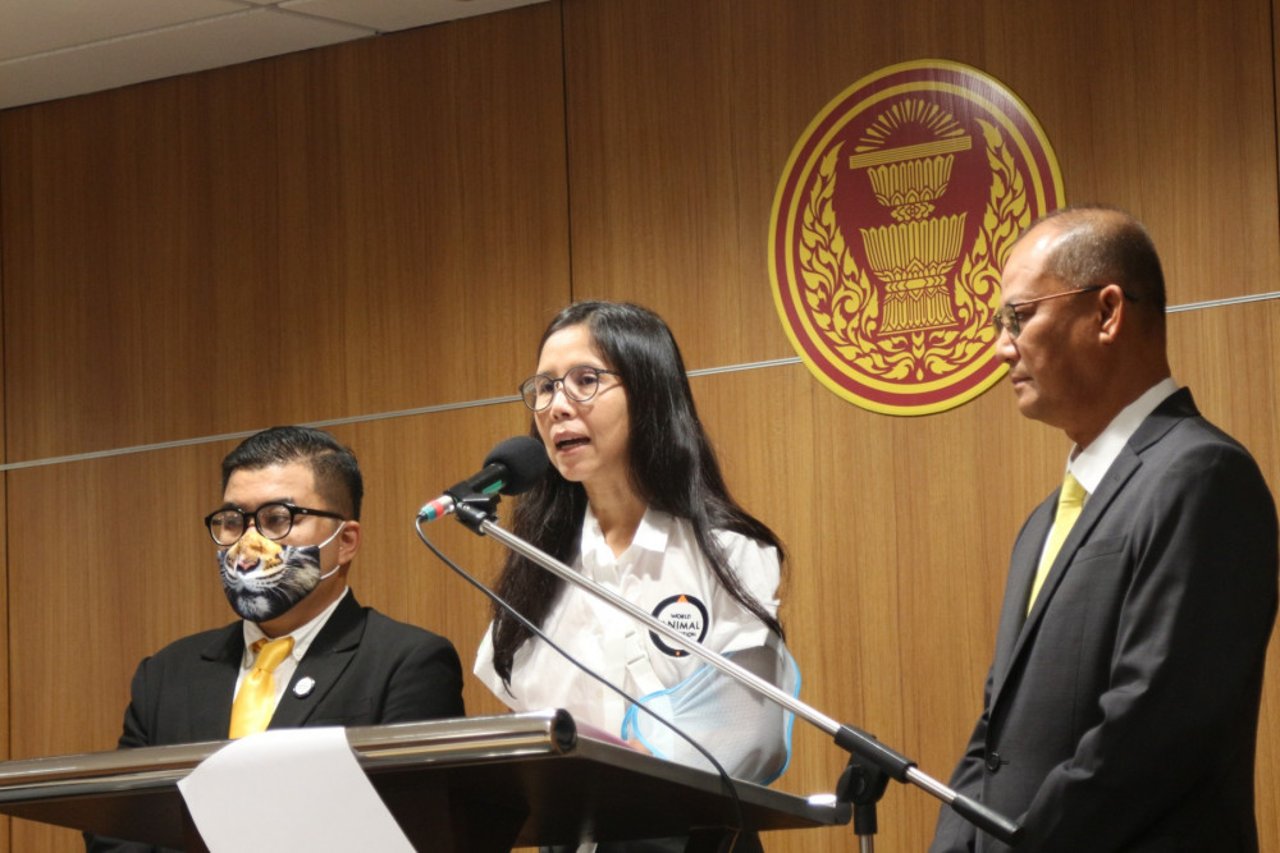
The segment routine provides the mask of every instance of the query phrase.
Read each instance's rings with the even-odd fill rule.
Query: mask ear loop
[[[344,528],[347,522],[343,520],[333,534],[317,546],[318,550],[321,550],[335,539]],[[328,572],[320,575],[319,580],[322,581],[334,575],[342,566],[339,562],[335,567]]]

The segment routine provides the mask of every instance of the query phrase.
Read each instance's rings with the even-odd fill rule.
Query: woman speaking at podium
[[[663,319],[645,308],[625,303],[581,302],[564,309],[543,332],[535,374],[521,384],[521,393],[553,464],[541,481],[517,501],[512,521],[513,532],[685,634],[790,693],[798,692],[799,675],[785,645],[777,615],[782,546],[771,530],[740,507],[728,494],[714,451],[698,417],[679,348]],[[701,743],[733,777],[766,784],[786,769],[791,715],[594,597],[513,553],[506,559],[497,592],[575,658]],[[694,748],[573,665],[498,607],[478,651],[475,672],[514,711],[564,707],[578,720],[639,745],[657,756],[711,770],[711,766]]]

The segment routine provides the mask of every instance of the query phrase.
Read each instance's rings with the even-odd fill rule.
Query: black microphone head
[[[508,471],[501,494],[512,495],[523,493],[532,487],[545,472],[550,463],[545,447],[541,441],[526,435],[513,437],[499,443],[484,460],[484,468],[497,464],[504,466]]]

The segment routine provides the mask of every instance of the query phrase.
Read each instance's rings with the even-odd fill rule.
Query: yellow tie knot
[[[294,641],[291,635],[272,640],[260,639],[250,647],[257,654],[252,669],[242,682],[233,704],[229,737],[234,739],[266,730],[275,709],[275,681],[273,673],[293,649]]]
[[[1056,558],[1068,534],[1079,516],[1088,493],[1076,478],[1068,471],[1065,475],[1058,499],[1054,522],[1049,534],[1043,554],[1035,575],[1027,606],[1027,613],[1029,614]]]
[[[252,649],[257,655],[254,665],[254,671],[261,670],[272,674],[280,664],[292,651],[294,644],[293,636],[285,636],[272,640],[261,639],[253,644]]]
[[[1065,476],[1059,495],[1058,506],[1060,515],[1064,506],[1081,507],[1088,493],[1076,478],[1069,471]]]

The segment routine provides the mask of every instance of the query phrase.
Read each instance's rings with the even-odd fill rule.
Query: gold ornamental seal
[[[995,355],[991,317],[1000,304],[999,274],[1012,241],[1034,218],[1064,205],[1061,171],[1047,137],[1025,104],[999,81],[972,67],[943,60],[922,60],[886,67],[849,86],[816,116],[793,149],[775,194],[770,227],[769,266],[776,306],[787,336],[811,372],[830,390],[860,407],[890,415],[920,415],[948,410],[980,395],[1006,371]]]

